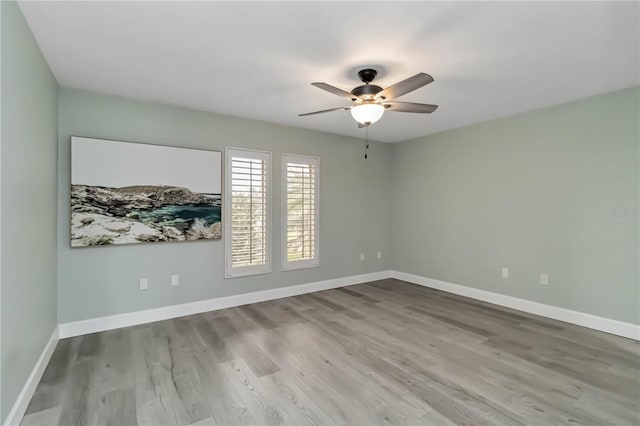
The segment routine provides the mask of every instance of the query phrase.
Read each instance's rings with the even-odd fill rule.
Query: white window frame
[[[320,194],[320,159],[317,157],[291,154],[282,154],[281,199],[282,206],[281,215],[282,220],[281,229],[281,243],[282,271],[294,270],[308,268],[319,267],[319,252]],[[290,261],[288,259],[287,212],[287,166],[288,162],[313,165],[315,166],[315,207],[314,216],[315,222],[314,231],[315,235],[314,248],[315,255],[313,259]]]
[[[271,256],[272,248],[271,231],[272,227],[271,218],[271,201],[272,197],[271,168],[271,160],[272,156],[272,152],[231,147],[225,147],[225,184],[224,201],[225,217],[223,218],[225,231],[224,235],[225,245],[225,278],[231,278],[261,274],[271,273]],[[266,229],[265,239],[266,237],[265,250],[266,248],[265,264],[259,265],[237,266],[232,266],[232,218],[231,214],[232,206],[231,202],[232,190],[232,168],[231,166],[233,157],[240,157],[256,159],[265,161],[266,165],[266,181],[265,185],[266,197],[266,217],[265,221]]]

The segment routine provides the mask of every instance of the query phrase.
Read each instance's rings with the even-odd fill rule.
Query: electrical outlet
[[[509,269],[505,267],[504,266],[501,270],[501,274],[502,278],[506,279],[509,278]]]
[[[365,255],[366,254],[362,253],[360,255],[360,261],[365,261]]]
[[[540,275],[540,284],[545,286],[549,285],[549,278],[548,274],[544,274],[544,273]]]
[[[139,286],[140,290],[147,290],[148,288],[148,279],[146,278],[140,278],[139,282]]]
[[[377,253],[377,258],[380,259],[382,258],[382,253],[383,252],[379,251]]]
[[[178,286],[179,284],[179,275],[177,274],[173,274],[175,275],[171,275],[171,286]]]

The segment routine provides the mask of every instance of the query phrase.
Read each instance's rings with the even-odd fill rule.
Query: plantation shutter
[[[315,267],[319,265],[318,249],[319,219],[319,184],[318,179],[319,159],[315,157],[298,156],[283,154],[283,227],[283,270]]]
[[[226,171],[226,207],[228,212],[225,222],[228,230],[226,234],[226,276],[229,277],[270,272],[270,164],[271,154],[266,152],[234,149],[227,148]]]

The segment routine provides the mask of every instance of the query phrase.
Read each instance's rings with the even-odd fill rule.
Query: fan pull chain
[[[365,129],[365,151],[364,158],[367,159],[368,157],[369,142],[368,139],[368,132],[369,126],[366,126]]]

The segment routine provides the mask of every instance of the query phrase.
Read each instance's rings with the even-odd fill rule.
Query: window
[[[286,270],[313,267],[319,266],[319,247],[318,243],[319,231],[319,159],[315,157],[300,156],[283,154],[282,189],[283,193],[282,202],[282,269]]]
[[[271,272],[270,246],[271,242],[270,203],[271,153],[267,152],[230,148],[226,148],[225,191],[225,274],[226,278]]]

